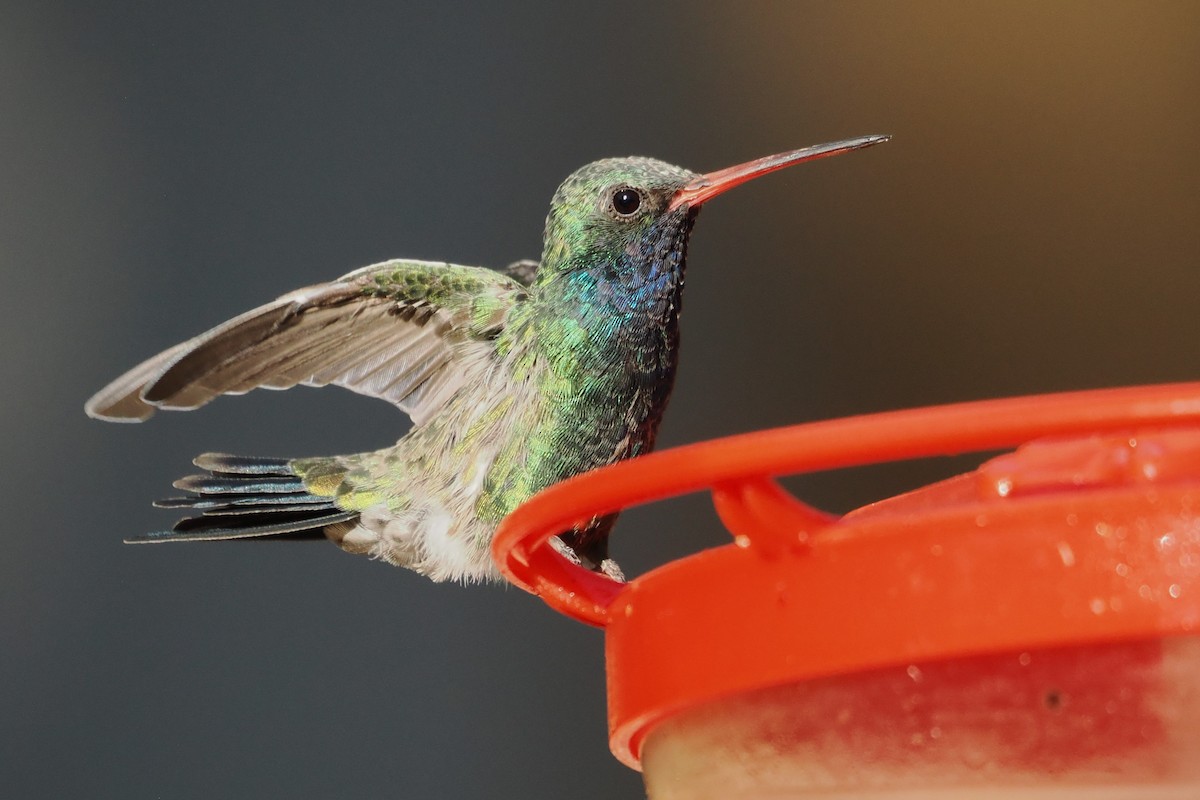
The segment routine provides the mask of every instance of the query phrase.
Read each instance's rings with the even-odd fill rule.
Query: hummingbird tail
[[[171,541],[205,541],[269,537],[306,538],[325,538],[325,528],[333,526],[352,526],[360,514],[338,508],[333,498],[314,495],[307,490],[301,477],[292,470],[288,459],[260,458],[208,453],[195,458],[194,463],[209,474],[188,476],[175,482],[174,486],[187,492],[185,496],[156,501],[155,506],[167,508],[185,508],[199,513],[176,522],[172,530],[148,533],[127,539],[127,543],[151,543]]]

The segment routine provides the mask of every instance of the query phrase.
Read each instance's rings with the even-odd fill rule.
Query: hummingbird
[[[651,451],[674,381],[678,361],[680,312],[689,237],[701,205],[732,187],[785,167],[872,146],[891,137],[875,135],[793,150],[702,175],[648,157],[611,158],[590,163],[571,174],[556,190],[546,219],[541,260],[519,261],[502,270],[411,260],[391,260],[358,269],[335,280],[293,291],[154,356],[116,379],[86,402],[85,413],[96,419],[125,422],[145,421],[157,410],[195,410],[217,397],[264,389],[333,385],[390,402],[410,416],[411,429],[392,446],[364,454],[287,459],[205,453],[192,462],[204,472],[173,483],[186,494],[155,503],[191,514],[166,531],[134,536],[131,543],[267,538],[329,538],[347,552],[365,554],[440,581],[479,582],[501,578],[490,558],[490,542],[500,520],[539,490],[577,474]],[[552,540],[560,553],[579,565],[621,581],[621,571],[608,556],[607,540],[616,515],[594,518]]]

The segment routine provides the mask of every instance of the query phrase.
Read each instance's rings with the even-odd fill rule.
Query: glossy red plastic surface
[[[1200,631],[1200,382],[1028,397],[902,411],[794,426],[663,451],[572,479],[540,493],[505,520],[494,541],[493,554],[505,576],[568,616],[607,628],[611,745],[616,756],[637,767],[642,738],[657,722],[684,708],[763,687],[901,663],[978,655],[1016,649],[1163,637]],[[571,565],[545,544],[551,536],[593,516],[649,501],[707,488],[735,543],[678,560],[623,585]],[[967,474],[836,518],[807,506],[777,486],[771,476],[1022,445]]]

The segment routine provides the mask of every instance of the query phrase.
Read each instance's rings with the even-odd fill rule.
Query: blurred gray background
[[[530,4],[486,10],[471,5],[206,3],[0,4],[0,454],[6,546],[0,564],[0,795],[25,798],[400,797],[638,798],[641,781],[607,754],[601,633],[561,619],[516,589],[442,586],[320,543],[123,547],[122,536],[170,525],[172,514],[149,507],[202,450],[293,456],[371,449],[393,441],[408,423],[391,407],[337,390],[258,393],[137,426],[102,425],[82,415],[88,394],[142,358],[278,294],[393,256],[495,266],[538,254],[547,200],[565,174],[596,157],[642,153],[705,171],[769,153],[858,134],[893,133],[887,146],[773,175],[706,206],[692,241],[681,372],[661,445],[840,415],[989,396],[1200,378],[1200,5],[1193,3],[691,3]],[[633,511],[617,526],[614,551],[632,573],[724,540],[707,500],[697,496]],[[867,469],[792,482],[807,500],[840,511],[971,465],[971,460]]]

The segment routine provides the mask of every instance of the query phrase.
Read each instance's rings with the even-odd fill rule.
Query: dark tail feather
[[[212,453],[204,453],[193,460],[194,465],[210,472],[217,473],[248,475],[270,475],[296,477],[289,468],[289,460],[277,458],[261,458]]]
[[[181,520],[169,531],[152,532],[127,539],[127,543],[151,543],[171,541],[205,541],[270,537],[305,538],[324,538],[324,529],[328,526],[354,522],[359,513],[339,509],[331,498],[314,495],[307,491],[301,479],[289,469],[289,460],[235,456],[209,453],[196,458],[193,463],[210,474],[189,476],[175,482],[174,486],[187,492],[187,496],[170,498],[156,502],[158,507],[191,509],[200,513]]]

